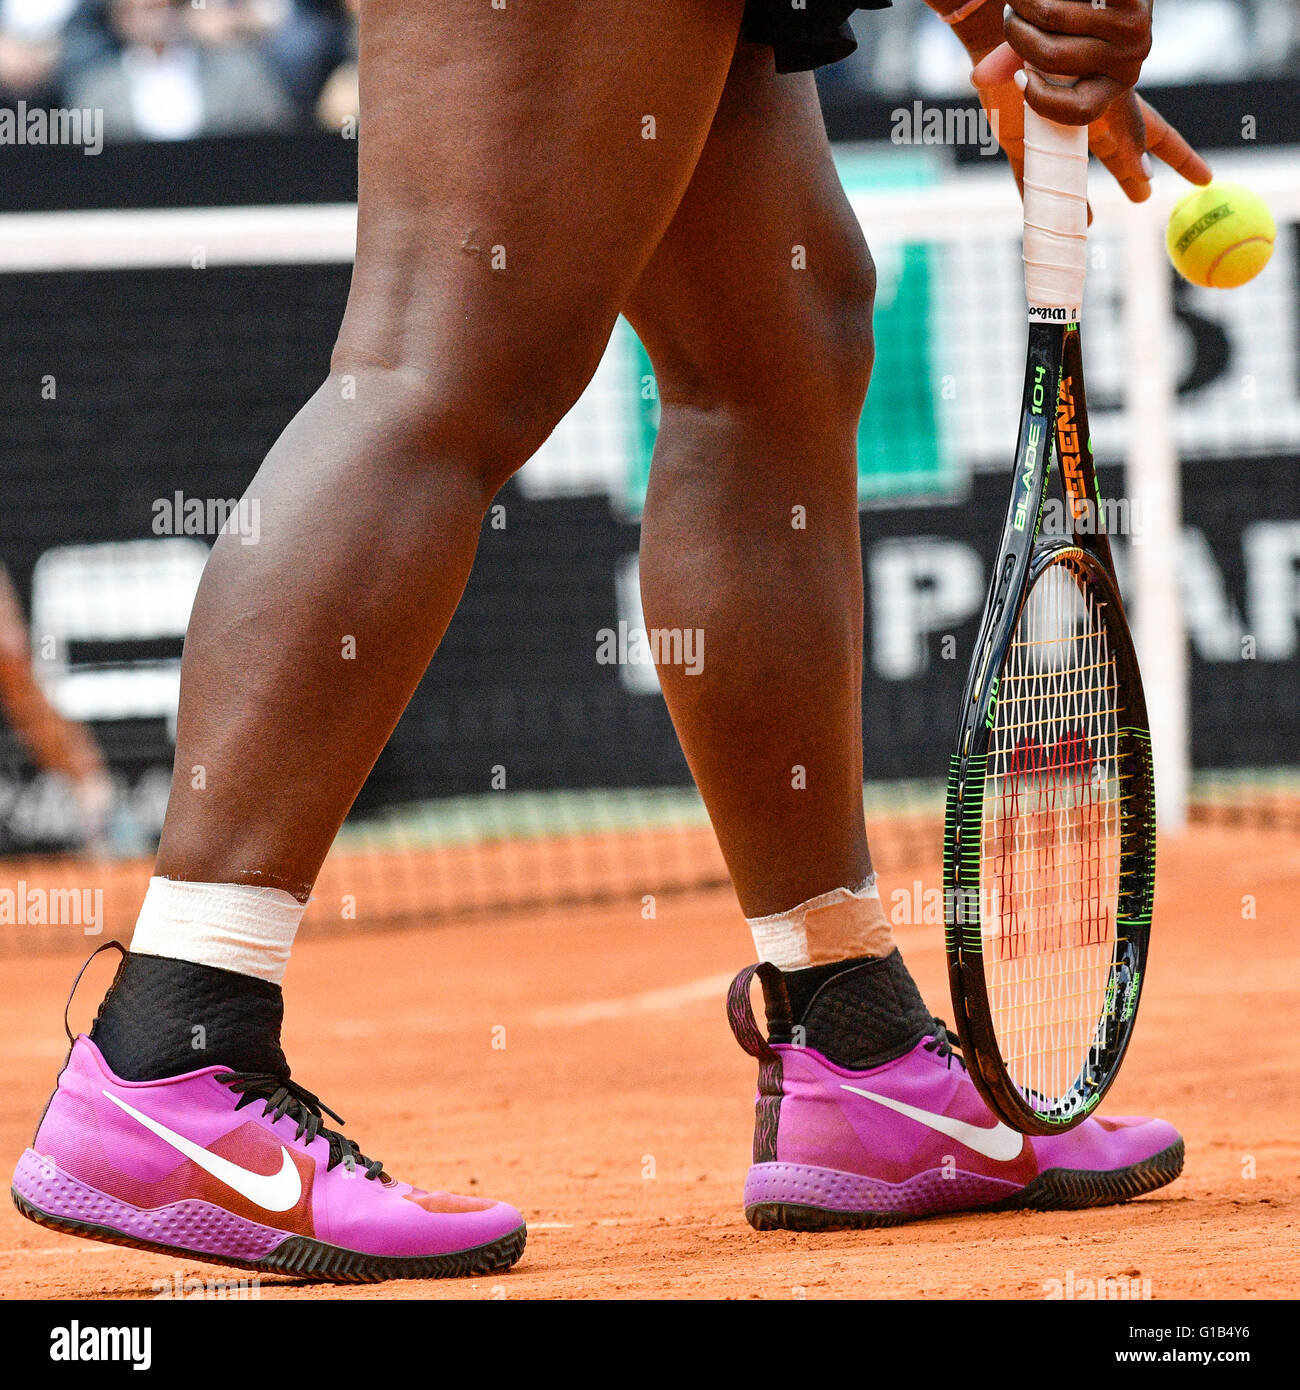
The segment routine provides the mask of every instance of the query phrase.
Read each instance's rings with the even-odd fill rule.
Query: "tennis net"
[[[86,888],[102,891],[100,930],[129,930],[147,877],[170,777],[181,638],[206,552],[271,442],[322,378],[347,291],[355,214],[347,206],[0,216],[0,379],[13,406],[5,442],[0,558],[13,584],[0,760],[0,947],[41,950],[80,944],[86,923],[34,921],[26,906]],[[642,646],[635,551],[658,414],[652,369],[630,328],[621,321],[586,395],[501,496],[501,526],[485,525],[478,567],[445,642],[331,852],[304,929],[328,930],[614,900],[644,905],[662,894],[725,884],[725,869]],[[867,600],[864,801],[875,862],[884,877],[938,860],[942,774],[1001,510],[1023,350],[1018,207],[1003,175],[949,177],[892,149],[888,176],[875,155],[843,152],[840,166],[878,262],[877,367],[858,442]],[[1279,211],[1279,247],[1263,276],[1231,297],[1169,283],[1157,331],[1178,345],[1168,443],[1180,467],[1182,610],[1173,629],[1144,635],[1134,553],[1151,518],[1129,514],[1116,549],[1146,652],[1185,651],[1185,680],[1159,680],[1151,695],[1158,773],[1185,776],[1191,791],[1174,814],[1300,829],[1300,496],[1300,250],[1299,159],[1273,155],[1227,171],[1260,188]],[[1120,499],[1146,444],[1133,420],[1134,322],[1149,302],[1134,247],[1155,231],[1096,189],[1087,339],[1094,433],[1104,491]],[[85,730],[102,757],[107,797],[85,795],[85,765],[48,748],[28,719]],[[33,715],[19,665],[51,713]],[[91,851],[85,845],[88,800],[98,821]]]

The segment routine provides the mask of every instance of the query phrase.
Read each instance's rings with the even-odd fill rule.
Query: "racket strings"
[[[1035,1104],[1046,1107],[1070,1092],[1095,1041],[1112,971],[1123,799],[1119,775],[1118,738],[1123,719],[1116,662],[1108,638],[1104,602],[1080,582],[1068,561],[1049,565],[1030,592],[1004,662],[987,762],[981,849],[981,914],[986,979],[993,1022],[1011,1078]]]

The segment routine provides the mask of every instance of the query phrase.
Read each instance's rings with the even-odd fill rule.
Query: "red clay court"
[[[751,954],[743,922],[728,889],[661,896],[655,921],[642,920],[640,900],[377,931],[306,931],[289,968],[286,1045],[302,1081],[348,1118],[366,1150],[418,1184],[497,1194],[521,1206],[529,1222],[529,1248],[514,1272],[490,1279],[341,1287],[262,1277],[260,1298],[1043,1298],[1053,1281],[1120,1280],[1154,1298],[1292,1299],[1300,1290],[1300,1118],[1294,1068],[1275,1021],[1290,1017],[1300,986],[1300,843],[1291,831],[1195,826],[1181,842],[1163,844],[1151,976],[1133,1049],[1103,1113],[1160,1113],[1187,1137],[1187,1169],[1174,1185],[1125,1207],[1067,1213],[975,1215],[874,1231],[812,1235],[752,1232],[739,1206],[752,1128],[753,1065],[730,1038],[722,1006],[726,982]],[[59,1236],[35,1227],[6,1206],[0,1238],[0,1289],[10,1298],[146,1298],[186,1277],[239,1277],[239,1272]],[[65,1050],[60,1011],[78,959],[68,951],[0,959],[4,1155],[11,1164],[28,1142]],[[947,1013],[941,926],[900,926],[899,941],[933,1008]],[[74,1008],[73,1026],[86,1027],[112,968],[108,955],[88,972]],[[938,861],[882,877],[882,890],[926,891],[940,884]]]

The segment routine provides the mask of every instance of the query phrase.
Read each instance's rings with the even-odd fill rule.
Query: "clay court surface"
[[[1108,1103],[1109,1113],[1162,1113],[1183,1128],[1189,1152],[1185,1174],[1172,1188],[1128,1206],[1093,1213],[972,1215],[877,1231],[824,1235],[756,1234],[744,1222],[738,1199],[748,1160],[755,1067],[730,1038],[721,1001],[728,977],[750,957],[746,930],[729,892],[660,898],[657,920],[642,921],[640,903],[399,930],[313,935],[300,942],[288,975],[286,1047],[299,1079],[342,1113],[367,1152],[416,1184],[500,1195],[523,1208],[530,1226],[527,1252],[513,1273],[489,1279],[338,1288],[264,1277],[261,1298],[1042,1298],[1049,1279],[1149,1279],[1152,1298],[1285,1298],[1300,1294],[1300,1106],[1291,1054],[1300,975],[1300,841],[1285,832],[1197,828],[1162,853],[1153,962],[1134,1048]],[[66,954],[0,959],[3,1161],[11,1166],[31,1135],[65,1050],[60,1014],[75,962]],[[0,1292],[4,1298],[153,1297],[154,1283],[187,1274],[222,1278],[222,1269],[60,1237],[25,1222],[6,1204],[0,1219]],[[934,1008],[948,1015],[940,927],[914,924],[898,929],[900,943]],[[72,1020],[84,1028],[112,967],[107,956],[84,983]],[[935,862],[919,873],[921,890],[939,887]],[[881,885],[885,897],[915,877],[896,873]]]

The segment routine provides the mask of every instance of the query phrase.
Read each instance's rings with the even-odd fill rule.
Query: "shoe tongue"
[[[934,1030],[934,1022],[897,949],[885,957],[854,960],[788,973],[784,982],[794,1021],[791,1040],[817,1050],[836,1064],[855,1070],[866,1070],[901,1057]]]
[[[92,1026],[91,1036],[115,1074],[130,1080],[156,1080],[189,1072],[207,1065],[219,1065],[234,1070],[287,1076],[290,1069],[279,1044],[284,1001],[279,987],[267,981],[187,961],[129,953]]]
[[[770,968],[761,970],[758,977],[761,985],[769,1031],[778,1030],[787,1032],[792,1024],[798,1020],[790,994],[789,985],[793,973]]]

